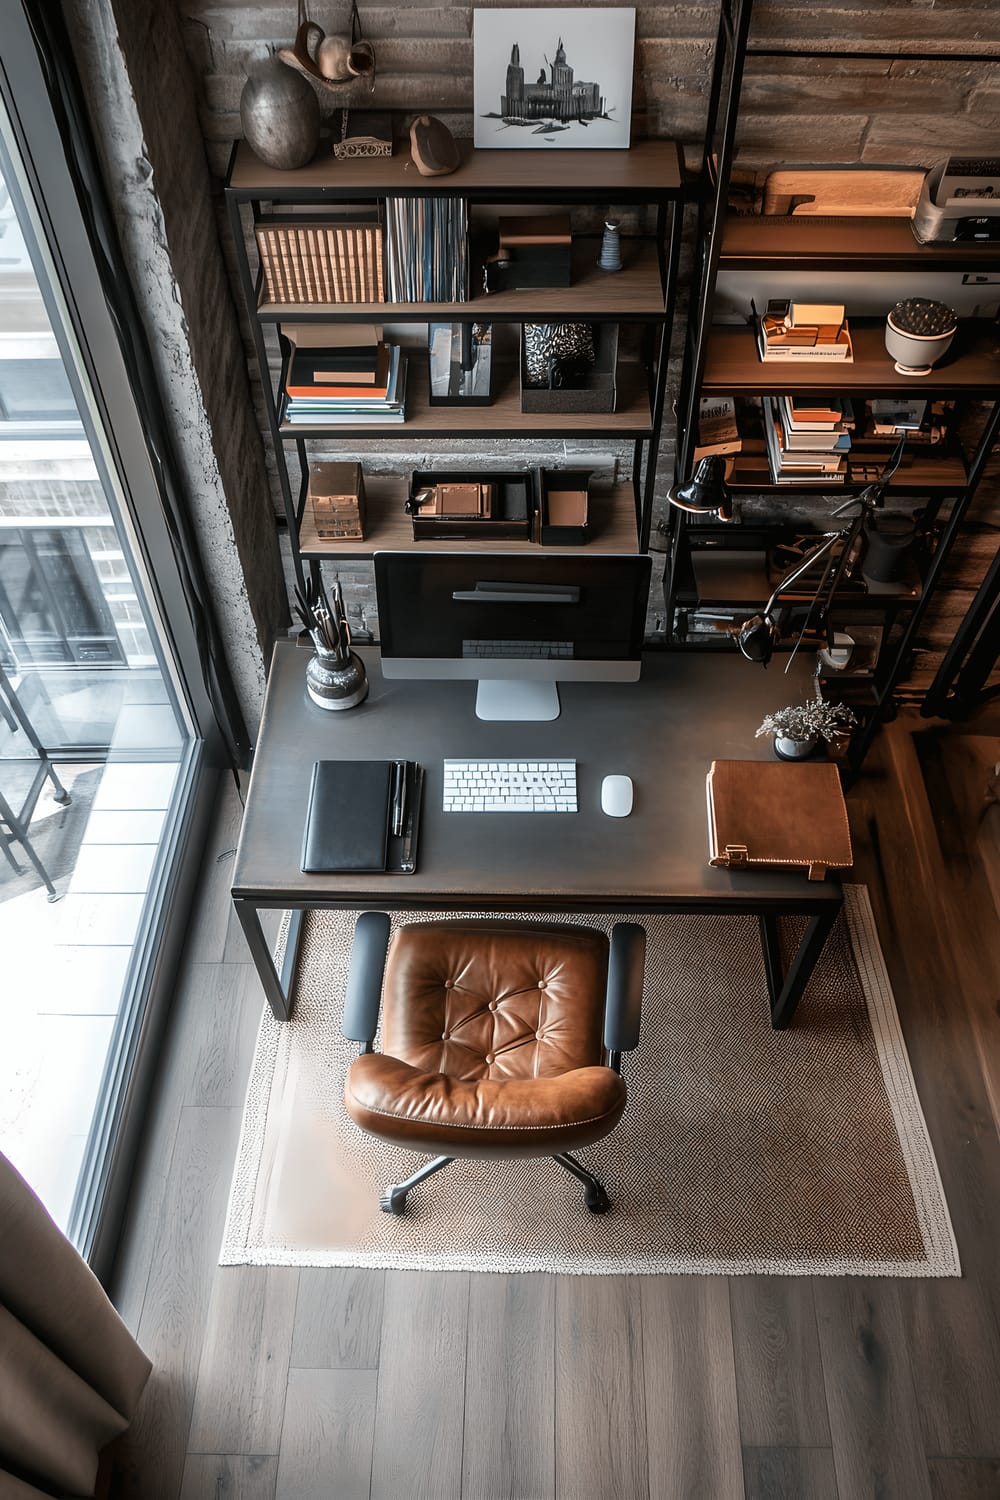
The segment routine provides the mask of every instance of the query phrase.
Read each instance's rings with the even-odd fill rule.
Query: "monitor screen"
[[[450,553],[418,550],[374,554],[383,672],[388,677],[462,678],[496,682],[552,684],[559,681],[635,681],[639,678],[651,568],[649,555],[537,553]],[[483,713],[479,704],[480,717],[523,717],[516,712]]]

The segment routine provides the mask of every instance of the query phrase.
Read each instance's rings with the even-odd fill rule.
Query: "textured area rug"
[[[495,1163],[457,1161],[411,1193],[402,1219],[381,1213],[377,1202],[384,1185],[406,1178],[425,1159],[363,1135],[341,1103],[345,1072],[357,1049],[339,1036],[340,1011],[355,913],[314,912],[305,921],[293,1020],[281,1025],[265,1012],[257,1042],[221,1255],[221,1263],[589,1273],[826,1274],[945,1276],[961,1274],[949,1213],[908,1061],[864,886],[853,886],[790,1031],[771,1030],[756,919],[742,917],[642,916],[649,938],[640,1047],[624,1060],[630,1102],[616,1132],[578,1155],[605,1181],[614,1207],[605,1217],[588,1214],[579,1186],[551,1159]],[[613,918],[558,916],[552,919],[611,927]],[[431,920],[398,913],[398,920]]]

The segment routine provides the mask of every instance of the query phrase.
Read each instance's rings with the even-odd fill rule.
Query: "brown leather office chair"
[[[389,945],[390,921],[385,913],[363,913],[356,924],[342,1032],[363,1047],[345,1082],[345,1106],[359,1127],[396,1145],[435,1156],[404,1182],[388,1187],[380,1202],[384,1211],[401,1215],[408,1190],[458,1157],[494,1158],[551,1156],[585,1185],[587,1208],[599,1214],[611,1206],[603,1185],[569,1153],[572,1148],[590,1145],[614,1129],[624,1110],[627,1090],[620,1074],[620,1055],[638,1044],[646,931],[636,924],[616,924],[610,938],[594,929],[488,921],[437,921],[400,927]],[[383,1053],[372,1052],[381,1001]]]

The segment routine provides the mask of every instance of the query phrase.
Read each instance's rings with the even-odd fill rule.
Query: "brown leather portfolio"
[[[829,869],[850,867],[853,860],[847,812],[837,767],[831,763],[807,763],[713,760],[707,779],[710,864],[717,866],[746,869],[797,866],[807,868],[809,880],[821,880]]]

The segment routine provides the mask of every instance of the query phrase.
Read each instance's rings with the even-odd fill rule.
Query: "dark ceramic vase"
[[[290,170],[307,164],[317,151],[320,135],[320,108],[317,96],[307,79],[276,58],[271,58],[257,67],[244,86],[240,102],[240,115],[244,137],[260,159],[270,166],[282,170]]]

